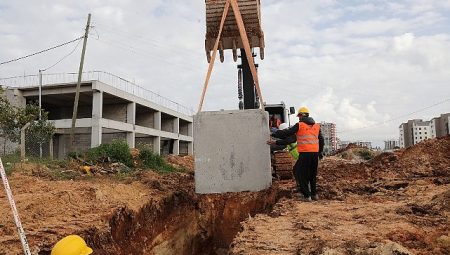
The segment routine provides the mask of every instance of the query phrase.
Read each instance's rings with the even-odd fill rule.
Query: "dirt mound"
[[[409,148],[397,151],[393,153],[387,153],[375,158],[370,162],[370,166],[377,169],[381,168],[391,172],[395,172],[398,177],[408,178],[415,177],[449,177],[450,173],[450,136],[449,136],[439,138],[426,140]]]
[[[357,148],[363,148],[361,147],[360,147],[354,143],[351,143],[349,144],[344,148],[339,149],[333,152],[332,155],[333,156],[341,154],[346,151]]]
[[[420,179],[425,179],[429,182],[441,185],[450,183],[450,136],[427,140],[410,148],[393,152],[383,153],[366,162],[356,162],[352,160],[346,160],[336,156],[328,157],[321,161],[318,175],[319,191],[323,191],[323,196],[330,199],[342,199],[346,193],[365,194],[370,195],[379,192],[386,192],[406,188],[407,184],[410,180]]]
[[[174,155],[170,154],[172,155],[167,155],[165,158],[166,161],[171,164],[175,167],[178,168],[182,168],[192,172],[195,168],[195,164],[193,156],[187,155],[189,156],[180,156]]]

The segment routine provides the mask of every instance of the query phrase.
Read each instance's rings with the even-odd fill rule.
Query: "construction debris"
[[[182,156],[178,156],[170,154],[165,157],[166,161],[173,166],[177,168],[181,168],[186,170],[189,172],[193,172],[195,167],[194,158],[192,155]]]

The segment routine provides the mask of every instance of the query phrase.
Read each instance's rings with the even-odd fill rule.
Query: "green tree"
[[[11,105],[11,104],[6,97],[2,88],[0,88],[0,136],[13,142],[19,142],[21,129],[28,123],[31,124],[28,130],[35,137],[35,141],[39,143],[48,142],[55,132],[54,124],[48,121],[48,113],[44,111],[41,111],[41,120],[39,120],[39,115],[40,107],[35,103],[28,104],[24,107],[18,107]]]

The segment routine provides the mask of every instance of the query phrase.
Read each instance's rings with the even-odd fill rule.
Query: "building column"
[[[158,155],[162,154],[161,153],[161,138],[160,136],[156,136],[155,138],[154,136],[153,143],[153,152]]]
[[[91,144],[91,148],[96,147],[100,145],[102,141],[102,124],[101,122],[103,110],[103,92],[101,91],[95,91],[93,92],[92,107],[92,117],[91,122],[92,120]]]
[[[153,152],[159,155],[161,154],[161,138],[162,137],[158,136],[154,138],[153,143]],[[162,112],[158,111],[154,113],[154,129],[159,130],[161,130],[161,113]]]
[[[193,137],[193,123],[188,123],[188,136]]]
[[[179,134],[180,128],[180,120],[177,116],[175,119],[174,117],[173,126],[173,133],[178,134]]]
[[[193,123],[191,122],[189,123],[188,124],[188,136],[192,137],[194,136],[193,127]],[[194,147],[193,142],[188,142],[188,153],[189,155],[193,155],[194,153]]]
[[[180,153],[180,141],[177,139],[174,140],[173,150],[173,154],[175,155],[179,155]]]
[[[189,155],[193,155],[194,153],[194,151],[193,142],[188,142],[188,153]]]
[[[136,115],[136,103],[134,102],[130,102],[132,103],[128,103],[127,108],[127,123],[135,125]]]
[[[161,130],[161,112],[157,111],[159,112],[155,112],[154,115],[154,129],[159,130]]]
[[[136,111],[136,103],[134,102],[132,102],[127,105],[127,123],[132,124],[133,126],[133,131],[131,132],[127,132],[127,142],[130,148],[135,148],[135,131]]]

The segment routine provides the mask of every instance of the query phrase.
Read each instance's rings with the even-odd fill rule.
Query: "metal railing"
[[[190,116],[192,116],[194,112],[192,108],[189,108],[173,101],[154,92],[144,88],[132,82],[110,73],[102,71],[91,71],[87,72],[83,72],[82,78],[83,82],[88,81],[101,81],[113,87],[134,95],[183,114]],[[0,86],[3,86],[15,88],[19,88],[34,87],[39,85],[39,75],[25,75],[23,76],[19,76],[4,78],[0,78]],[[76,83],[78,78],[78,73],[59,73],[45,74],[42,74],[42,82],[43,86],[68,83]]]

